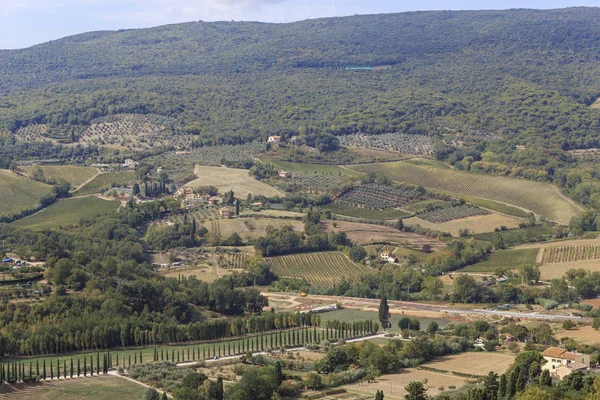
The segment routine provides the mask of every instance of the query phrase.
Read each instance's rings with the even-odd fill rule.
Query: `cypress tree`
[[[506,397],[507,389],[507,381],[506,374],[502,374],[499,381],[498,396],[499,399],[504,399],[505,395]]]
[[[178,349],[177,354],[177,363],[181,362],[180,361],[180,353]]]
[[[39,369],[39,360],[36,360],[36,376],[40,377],[38,376],[40,376]]]
[[[80,364],[80,360],[78,357],[77,362],[77,377],[79,377],[81,372]]]
[[[131,365],[131,355],[129,352],[128,357],[128,367],[132,366]],[[167,359],[168,361],[168,358]]]
[[[74,373],[73,372],[73,360],[71,357],[70,362],[70,378],[73,378]]]
[[[137,353],[134,353],[134,365],[137,364]]]
[[[64,379],[66,379],[67,378],[67,374],[66,359],[64,359],[63,362],[63,371]]]
[[[223,400],[224,396],[223,381],[223,379],[219,376],[216,383],[216,392],[215,394],[216,400]]]
[[[54,376],[53,371],[53,365],[51,361],[50,363],[50,377],[52,381]]]
[[[29,380],[32,380],[33,379],[33,375],[32,364],[30,361],[29,368]],[[0,376],[0,384],[2,380]]]
[[[43,378],[45,381],[47,377],[46,372],[46,363],[44,359],[43,364]]]
[[[193,348],[192,351],[192,361],[195,361],[195,348]]]
[[[90,376],[93,376],[94,374],[94,372],[93,357],[94,356],[90,355]]]
[[[142,352],[143,351],[140,351],[140,355],[139,360],[140,358],[140,363],[143,363]]]
[[[187,351],[187,358],[189,362],[190,359],[190,351],[188,346]]]
[[[284,378],[282,370],[281,362],[277,361],[275,364],[274,372],[274,376],[273,376],[275,383],[276,388],[278,388],[281,384],[282,383]]]
[[[201,348],[203,349],[202,356],[203,360],[206,360],[206,347]]]
[[[85,378],[87,375],[87,358],[88,357],[84,356],[83,361],[84,361],[83,366],[83,374]]]

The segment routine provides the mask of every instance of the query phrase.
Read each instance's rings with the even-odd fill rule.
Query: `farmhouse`
[[[385,251],[380,254],[380,259],[386,262],[391,263],[396,263],[397,261],[397,260],[389,251]]]
[[[283,170],[280,170],[278,174],[280,178],[289,178],[291,175],[291,173],[287,171]]]
[[[216,196],[212,196],[214,197],[210,197],[208,201],[210,205],[222,204],[223,202],[223,198]]]
[[[187,151],[178,151],[177,150],[176,155],[189,155],[189,152]]]
[[[554,375],[561,379],[568,375],[575,370],[585,370],[589,369],[590,361],[590,355],[567,351],[566,349],[555,347],[550,347],[543,352],[542,355],[547,362],[542,367],[543,370],[547,370]]]
[[[220,209],[220,216],[223,218],[229,218],[233,216],[233,214],[232,210],[228,207],[224,207]]]
[[[134,168],[140,164],[132,159],[125,159],[123,166],[132,169]]]
[[[269,136],[268,139],[268,143],[279,143],[281,140],[281,136]]]

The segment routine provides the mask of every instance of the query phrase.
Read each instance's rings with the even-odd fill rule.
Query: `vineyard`
[[[290,182],[286,185],[292,192],[299,191],[305,191],[305,192],[317,195],[327,193],[339,193],[348,181],[347,177],[337,175],[317,174],[309,175],[299,174],[295,174]]]
[[[431,139],[427,136],[414,134],[416,135],[390,133],[377,135],[360,135],[356,134],[340,136],[340,144],[347,146],[384,149],[398,151],[406,154],[417,155],[433,155],[433,147]]]
[[[545,183],[504,177],[476,174],[450,169],[444,164],[430,161],[417,163],[410,161],[351,166],[352,170],[383,175],[394,181],[405,182],[457,194],[476,197],[514,205],[534,212],[545,217],[549,220],[563,224],[568,224],[572,218],[579,214],[580,208],[564,197],[557,188]]]
[[[126,187],[135,183],[137,179],[135,172],[131,171],[126,172],[108,173],[101,173],[76,191],[76,195],[98,194],[114,187]]]
[[[212,235],[216,237],[220,237],[221,236],[221,232],[219,224],[219,221],[215,220],[214,220],[210,222],[210,230],[209,230]]]
[[[52,187],[12,173],[6,170],[0,170],[0,217],[7,217],[33,208],[39,204],[40,200],[51,192]]]
[[[434,223],[441,223],[464,218],[481,215],[488,215],[490,212],[481,208],[469,205],[462,205],[455,207],[445,208],[422,212],[416,215],[419,218]]]
[[[222,257],[224,258],[219,259],[219,267],[226,269],[242,269],[244,264],[251,256],[251,254],[244,252],[239,252],[237,253],[228,254]]]
[[[600,260],[600,245],[577,245],[573,246],[556,246],[548,247],[543,249],[542,264],[574,262],[596,260]]]
[[[359,186],[348,191],[336,199],[336,202],[352,206],[364,207],[374,209],[384,209],[401,207],[422,198],[422,194],[412,189],[392,187],[385,185],[372,183]]]
[[[363,266],[354,263],[350,260],[341,252],[318,252],[274,257],[269,259],[273,272],[280,277],[289,278],[304,279],[316,285],[333,285],[340,280],[342,276],[348,279],[359,276],[371,270],[367,267]]]
[[[173,146],[177,148],[187,148],[191,142],[191,136],[183,134],[179,131],[174,119],[154,114],[143,115],[139,114],[117,114],[103,117],[93,120],[91,124],[82,134],[79,141],[88,144],[132,151],[140,151],[162,146]]]
[[[21,167],[22,171],[31,178],[40,172],[44,175],[36,178],[42,178],[43,182],[54,183],[69,183],[72,188],[77,188],[96,176],[99,172],[94,168],[89,167],[67,166],[43,166],[34,165]]]

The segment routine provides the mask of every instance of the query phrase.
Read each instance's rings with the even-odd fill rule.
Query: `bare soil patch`
[[[233,190],[237,197],[242,198],[246,198],[249,193],[256,195],[263,195],[267,197],[283,196],[283,193],[271,186],[257,180],[251,177],[248,170],[220,167],[201,166],[197,165],[194,171],[198,178],[187,185],[193,188],[208,186],[216,186],[221,194]]]
[[[596,344],[600,344],[600,332],[596,330],[591,326],[581,326],[574,329],[568,330],[563,330],[555,334],[555,338],[559,340],[564,337],[568,337],[573,339],[577,342],[583,344],[591,345]]]

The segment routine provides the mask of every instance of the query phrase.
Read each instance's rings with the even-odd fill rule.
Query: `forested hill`
[[[14,132],[20,127],[33,123],[84,125],[96,117],[119,112],[156,113],[175,117],[193,133],[251,138],[308,124],[337,134],[394,132],[429,133],[442,126],[472,132],[499,135],[518,144],[575,148],[595,146],[599,132],[598,116],[587,108],[599,96],[600,87],[600,8],[574,8],[548,11],[525,10],[444,12],[419,12],[320,19],[284,24],[241,22],[194,22],[147,29],[85,33],[25,49],[0,52],[0,128]],[[369,71],[348,71],[344,67],[382,67]]]

